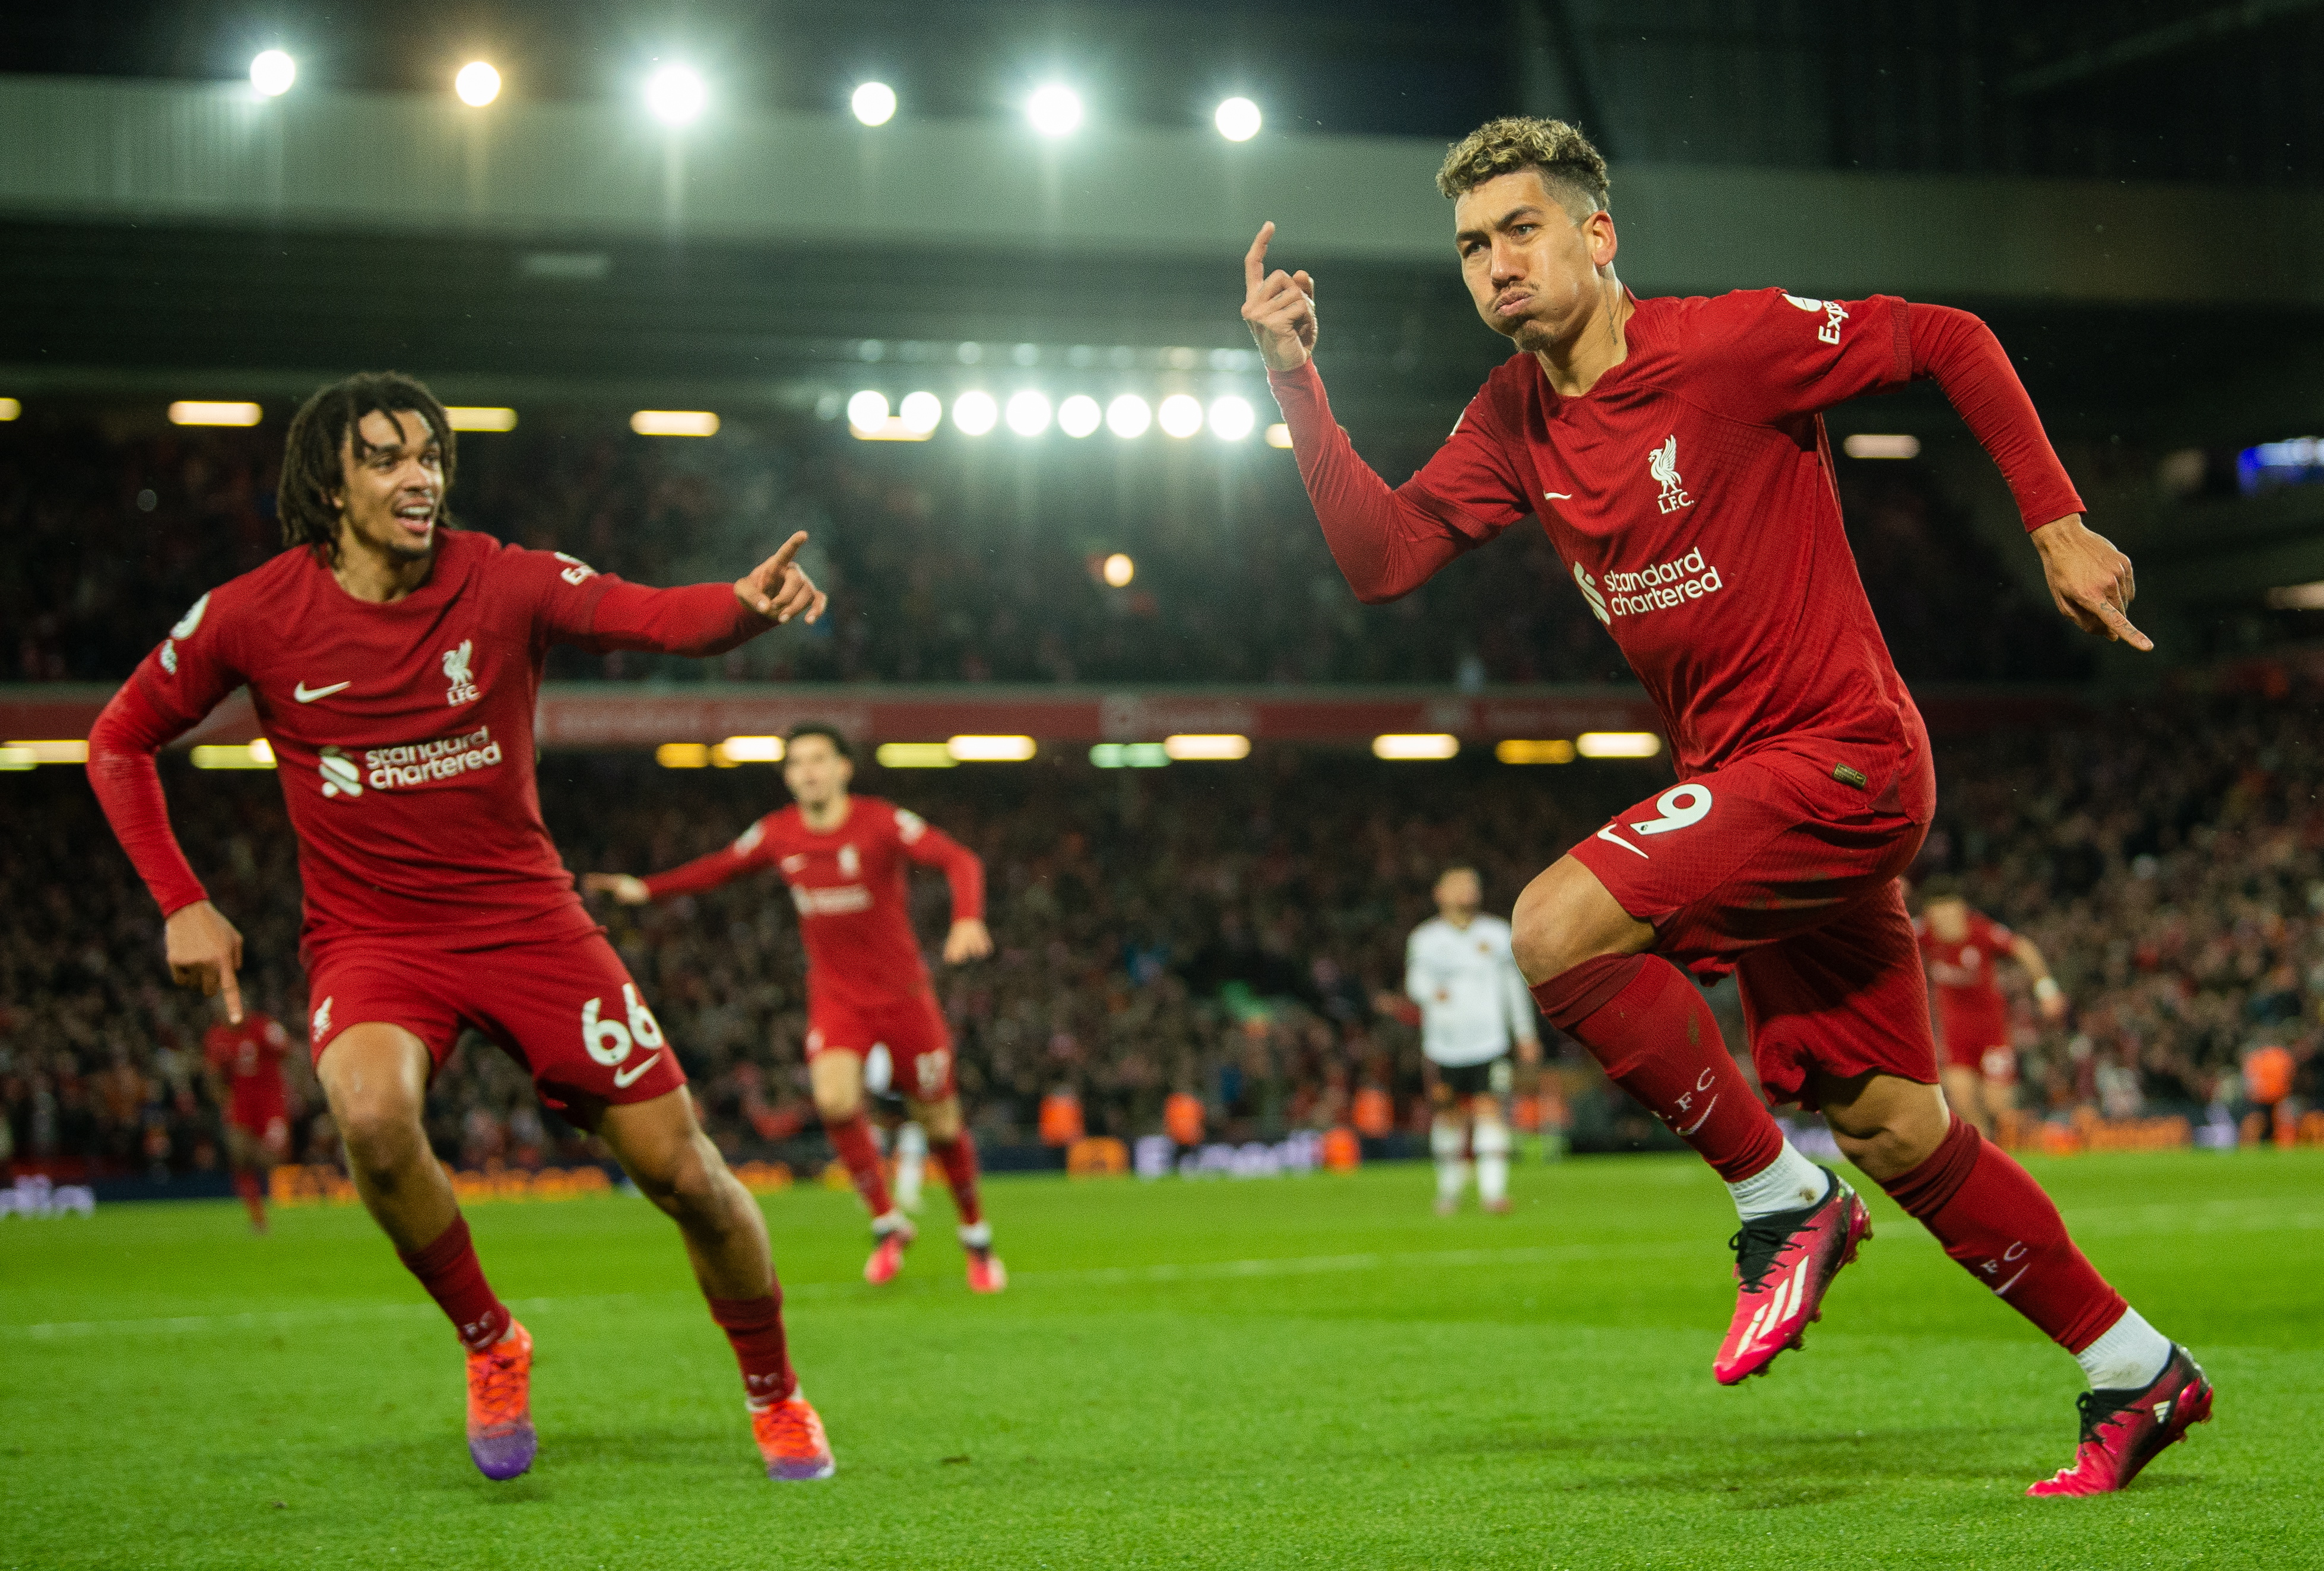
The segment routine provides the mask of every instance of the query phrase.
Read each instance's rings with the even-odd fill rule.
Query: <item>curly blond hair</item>
[[[1605,208],[1610,184],[1604,157],[1576,127],[1563,121],[1511,115],[1486,123],[1451,148],[1435,179],[1441,194],[1454,200],[1477,186],[1499,176],[1526,169],[1535,170],[1564,206],[1586,201],[1586,211]]]

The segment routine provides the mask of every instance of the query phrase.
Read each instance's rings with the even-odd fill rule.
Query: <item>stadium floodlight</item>
[[[1570,740],[1548,739],[1545,740],[1506,740],[1497,745],[1494,754],[1499,762],[1511,765],[1566,764],[1572,762],[1578,755],[1575,744]]]
[[[481,107],[492,104],[499,95],[502,85],[501,74],[488,62],[478,60],[465,65],[456,74],[455,83],[456,94],[464,104],[473,107]]]
[[[934,392],[917,390],[904,396],[899,409],[899,419],[908,431],[917,436],[926,436],[933,433],[942,421],[943,409],[941,400]]]
[[[277,767],[275,755],[267,739],[261,737],[246,744],[214,744],[195,746],[190,751],[190,761],[195,767],[202,769],[272,769]]]
[[[22,406],[19,400],[14,398],[0,398],[0,423],[14,421],[21,416]]]
[[[1460,749],[1459,738],[1448,733],[1390,733],[1374,736],[1371,748],[1374,756],[1384,760],[1443,760],[1457,756]]]
[[[1110,586],[1117,588],[1126,587],[1133,580],[1136,569],[1133,558],[1124,553],[1117,552],[1108,555],[1102,561],[1100,570],[1103,582]]]
[[[706,745],[694,742],[663,743],[655,749],[655,759],[659,766],[668,768],[699,768],[709,767],[711,749]]]
[[[249,69],[249,78],[254,89],[262,96],[275,97],[286,94],[296,81],[297,64],[290,55],[280,49],[269,49],[254,56]]]
[[[877,430],[889,419],[890,407],[885,394],[874,390],[863,390],[853,394],[846,405],[846,416],[851,427],[860,432]]]
[[[707,86],[698,73],[689,67],[675,63],[660,66],[650,74],[645,85],[645,97],[650,111],[664,124],[678,127],[696,120],[707,104]]]
[[[1287,424],[1283,422],[1274,422],[1266,427],[1264,439],[1268,446],[1286,450],[1292,448],[1293,443]]]
[[[720,428],[719,417],[712,411],[639,410],[633,413],[630,422],[632,431],[641,436],[704,437],[715,436]]]
[[[1028,121],[1037,132],[1045,136],[1059,138],[1071,134],[1081,126],[1084,117],[1083,101],[1077,93],[1062,84],[1049,83],[1038,87],[1026,102],[1025,111]]]
[[[980,390],[973,390],[955,398],[952,413],[954,425],[963,434],[972,436],[981,436],[991,431],[999,419],[999,407],[992,396]]]
[[[1842,449],[1849,457],[1862,460],[1893,459],[1908,460],[1919,456],[1921,444],[1917,436],[1908,434],[1858,434],[1845,436]]]
[[[87,740],[11,740],[4,744],[11,754],[28,759],[31,764],[86,764],[88,756]]]
[[[1584,732],[1575,740],[1575,749],[1581,756],[1589,758],[1647,758],[1659,756],[1664,740],[1655,732],[1638,731],[1635,732]]]
[[[1219,133],[1230,142],[1241,142],[1252,139],[1262,126],[1262,115],[1259,106],[1250,98],[1233,96],[1222,101],[1215,111],[1214,123]]]
[[[947,740],[944,745],[950,757],[958,762],[1019,762],[1030,760],[1037,753],[1036,739],[1020,735],[956,735]]]
[[[1162,746],[1167,758],[1179,761],[1209,760],[1235,760],[1246,758],[1251,750],[1249,737],[1230,733],[1193,733],[1171,735],[1165,739]]]
[[[898,109],[898,96],[891,86],[877,81],[868,81],[858,86],[851,96],[851,109],[855,118],[868,128],[885,124],[892,118]]]
[[[457,406],[446,408],[446,413],[451,427],[455,432],[504,432],[514,429],[518,422],[517,411],[511,408]]]
[[[38,766],[39,759],[30,749],[13,744],[0,745],[0,771],[20,771],[32,769]]]
[[[890,742],[881,744],[876,749],[875,758],[881,767],[890,768],[954,767],[958,762],[945,742]]]
[[[786,743],[781,736],[733,736],[717,744],[717,749],[728,759],[735,763],[754,762],[781,762],[786,755]]]
[[[1174,438],[1190,438],[1203,428],[1204,413],[1201,401],[1190,395],[1180,393],[1165,397],[1159,407],[1157,420],[1164,432]]]
[[[1093,434],[1104,421],[1103,410],[1095,400],[1084,394],[1074,394],[1063,400],[1057,409],[1056,418],[1060,429],[1070,437],[1084,438]]]
[[[259,424],[263,417],[262,406],[250,402],[207,400],[180,400],[170,404],[168,414],[171,424],[181,426],[249,427]]]
[[[1010,396],[1006,406],[1005,418],[1010,428],[1019,436],[1030,437],[1040,435],[1047,429],[1052,417],[1051,405],[1047,396],[1038,390],[1028,389],[1020,390]]]
[[[1144,399],[1135,394],[1124,393],[1114,398],[1106,408],[1105,423],[1117,437],[1134,438],[1142,436],[1151,427],[1153,417],[1151,408]]]
[[[1208,424],[1213,436],[1222,440],[1236,441],[1246,439],[1256,427],[1256,412],[1249,401],[1238,396],[1227,395],[1213,400],[1209,407]]]
[[[1095,767],[1105,768],[1167,767],[1171,760],[1163,744],[1150,742],[1139,743],[1101,742],[1093,746],[1089,752],[1089,760]]]
[[[2312,610],[2324,609],[2324,580],[2270,588],[2264,594],[2264,602],[2270,609],[2300,610]]]

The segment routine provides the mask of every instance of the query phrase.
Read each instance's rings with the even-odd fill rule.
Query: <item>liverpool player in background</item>
[[[1437,179],[1454,207],[1455,253],[1484,323],[1516,344],[1425,468],[1393,491],[1362,463],[1332,415],[1312,354],[1317,329],[1313,280],[1265,267],[1270,224],[1247,253],[1245,305],[1330,549],[1360,600],[1392,600],[1529,514],[1539,518],[1591,612],[1606,625],[1663,714],[1682,782],[1615,818],[1533,881],[1513,912],[1515,955],[1545,1013],[1720,1172],[1737,1202],[1738,1305],[1713,1369],[1727,1384],[1761,1372],[1819,1316],[1825,1288],[1870,1228],[1859,1198],[1793,1147],[1729,1053],[1709,1007],[1678,967],[1736,970],[1759,1077],[1771,1099],[1821,1108],[1849,1159],[1934,1233],[1950,1256],[2078,1358],[2089,1380],[2075,1462],[2031,1493],[2077,1495],[2116,1490],[2211,1409],[2202,1370],[2125,1303],[2073,1245],[2054,1205],[2023,1168],[1945,1107],[1913,931],[1895,881],[1923,841],[1935,802],[1928,739],[1853,572],[1820,410],[1858,395],[1933,377],[2004,471],[2061,610],[2088,630],[2151,648],[2125,614],[2134,589],[2129,561],[2080,522],[2080,503],[1999,345],[1974,317],[1886,297],[1838,302],[1763,289],[1710,299],[1637,299],[1619,284],[1604,160],[1575,129],[1556,121],[1503,119],[1453,147]]]
[[[1509,924],[1481,913],[1481,879],[1474,868],[1457,866],[1444,869],[1431,891],[1439,914],[1417,926],[1407,939],[1405,994],[1418,1009],[1432,1102],[1431,1147],[1436,1168],[1436,1210],[1440,1216],[1456,1212],[1472,1155],[1480,1206],[1489,1213],[1506,1214],[1512,1138],[1503,1103],[1512,1085],[1511,1052],[1529,1066],[1540,1061],[1536,1011],[1513,959]]]
[[[312,1052],[360,1196],[404,1262],[451,1319],[467,1355],[467,1427],[473,1459],[489,1478],[526,1472],[537,1448],[528,1401],[531,1339],[490,1288],[421,1121],[426,1085],[471,1025],[527,1064],[545,1101],[603,1138],[641,1190],[677,1222],[696,1276],[742,1366],[754,1434],[771,1477],[821,1478],[834,1467],[818,1415],[797,1391],[762,1215],[697,1125],[684,1078],[652,1013],[581,902],[540,819],[531,728],[548,646],[715,655],[798,614],[818,616],[825,599],[792,561],[803,534],[737,582],[656,591],[621,582],[564,555],[520,549],[454,527],[447,504],[456,451],[445,409],[418,381],[392,373],[358,375],[318,390],[290,422],[278,505],[289,549],[198,600],[105,709],[89,738],[88,775],[114,829],[166,914],[166,956],[175,979],[222,997],[238,1022],[241,935],[207,897],[171,833],[153,755],[245,683],[274,754],[300,854]]]
[[[2016,1079],[2016,1057],[2010,1042],[2008,1012],[1992,961],[2013,958],[2031,976],[2036,1003],[2044,1019],[2056,1024],[2067,1014],[2067,1002],[2037,946],[1969,906],[1951,879],[1935,876],[1920,886],[1922,913],[1914,926],[1935,992],[1937,1021],[1942,1051],[1941,1082],[1948,1103],[1992,1139]]]
[[[288,1034],[281,1024],[262,1012],[245,1009],[238,1019],[225,1018],[226,1006],[219,1004],[220,1020],[209,1027],[204,1037],[205,1063],[215,1102],[224,1110],[224,1133],[235,1190],[247,1209],[254,1232],[268,1232],[264,1178],[273,1165],[287,1160],[289,1150],[288,1107],[281,1064],[290,1047]]]
[[[950,887],[954,917],[942,951],[948,965],[989,956],[992,944],[983,920],[983,871],[981,859],[917,816],[878,798],[851,795],[853,756],[843,734],[829,725],[796,727],[787,735],[782,773],[795,803],[758,820],[728,847],[648,878],[592,872],[585,887],[631,905],[708,889],[753,871],[773,868],[789,886],[808,960],[809,1027],[806,1049],[814,1097],[831,1143],[871,1212],[874,1246],[863,1273],[875,1285],[892,1280],[918,1231],[890,1195],[865,1111],[865,1058],[884,1046],[894,1086],[946,1176],[955,1201],[969,1288],[987,1294],[1005,1288],[1006,1275],[981,1208],[975,1147],[960,1111],[950,1034],[910,924],[909,866],[941,868]]]

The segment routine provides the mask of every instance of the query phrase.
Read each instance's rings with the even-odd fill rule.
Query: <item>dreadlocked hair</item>
[[[340,497],[346,485],[341,450],[350,445],[358,464],[374,449],[361,433],[360,423],[370,413],[415,412],[427,423],[440,447],[445,486],[447,494],[455,473],[456,442],[447,411],[429,389],[415,378],[395,372],[362,372],[317,390],[298,410],[289,427],[278,495],[278,508],[285,547],[308,546],[325,564],[337,565]],[[439,523],[449,528],[453,521],[447,506],[439,512]]]
[[[1605,159],[1579,129],[1563,121],[1514,115],[1488,122],[1451,148],[1435,179],[1439,190],[1447,199],[1456,199],[1478,185],[1506,174],[1531,168],[1569,210],[1580,203],[1583,212],[1606,208],[1610,184]]]

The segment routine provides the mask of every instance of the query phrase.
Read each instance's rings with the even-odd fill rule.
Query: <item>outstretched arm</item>
[[[710,853],[643,879],[628,874],[587,873],[582,885],[587,893],[609,893],[619,905],[636,905],[714,888],[766,865],[759,851],[765,830],[762,823],[754,823],[738,840]]]
[[[165,915],[165,956],[174,981],[213,997],[224,993],[230,1019],[239,1024],[244,1015],[236,978],[243,950],[241,935],[210,902],[172,832],[154,755],[189,727],[168,717],[145,696],[134,676],[110,701],[90,730],[87,772],[88,780],[115,833]]]
[[[2037,1006],[2044,1019],[2054,1023],[2063,1018],[2067,1011],[2067,1003],[2061,989],[2052,976],[2040,950],[2030,939],[2016,935],[2010,945],[2011,957],[2031,976]]]
[[[655,589],[595,574],[578,564],[554,575],[546,608],[549,637],[596,650],[632,649],[699,657],[721,654],[798,615],[811,624],[819,619],[828,600],[793,559],[809,537],[803,531],[794,533],[773,556],[732,584],[715,583]],[[582,591],[575,595],[555,588],[558,579]]]
[[[1908,308],[1913,376],[1933,378],[2004,473],[2043,561],[2045,577],[2060,611],[2085,629],[2145,651],[2154,646],[2126,616],[2136,591],[2130,560],[2107,540],[2081,523],[2082,503],[2050,445],[2021,381],[1993,334],[1978,317],[1958,309],[1914,303]]]
[[[1314,280],[1305,272],[1267,271],[1264,260],[1275,226],[1264,225],[1245,258],[1246,299],[1242,308],[1288,428],[1300,471],[1335,561],[1360,600],[1371,604],[1396,599],[1416,588],[1461,553],[1483,543],[1531,509],[1523,486],[1516,483],[1490,438],[1469,416],[1420,473],[1393,491],[1356,453],[1345,431],[1336,423],[1311,354],[1317,336]]]

